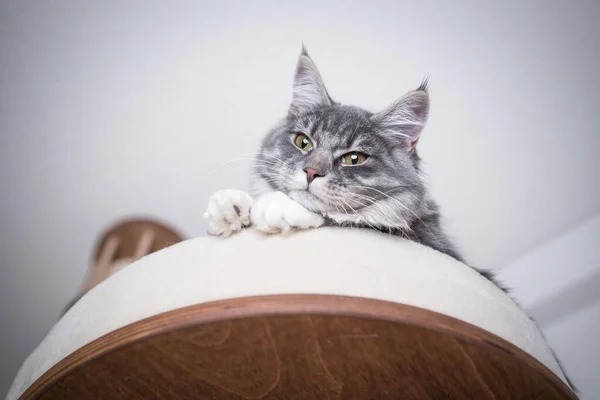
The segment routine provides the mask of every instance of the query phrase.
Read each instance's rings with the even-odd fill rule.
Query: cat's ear
[[[416,90],[412,91],[405,95],[381,112],[374,115],[370,118],[387,134],[394,135],[402,138],[407,145],[410,151],[413,151],[427,120],[429,109],[428,80],[424,80],[422,84]]]
[[[303,44],[301,55],[298,60],[293,86],[293,93],[292,102],[288,114],[296,116],[319,107],[334,104],[329,96],[316,65],[309,56]]]

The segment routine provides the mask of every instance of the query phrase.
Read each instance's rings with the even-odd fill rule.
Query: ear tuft
[[[302,44],[301,55],[301,56],[305,56],[309,57],[309,55],[305,44],[302,40],[301,46]]]
[[[425,77],[419,86],[416,90],[419,91],[423,91],[427,93],[429,93],[429,77]]]
[[[306,48],[303,43],[301,53],[297,64],[293,87],[293,95],[289,113],[296,116],[319,107],[333,104],[324,85],[319,72],[315,64],[309,56]]]
[[[412,150],[424,127],[428,117],[429,111],[428,79],[426,79],[421,84],[418,89],[410,92],[399,99],[380,113],[373,115],[372,121],[379,125],[387,134],[400,137],[406,140]]]

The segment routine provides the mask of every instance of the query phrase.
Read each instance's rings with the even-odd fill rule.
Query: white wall
[[[247,172],[242,163],[216,167],[240,154],[254,152],[262,135],[288,108],[291,79],[301,40],[307,44],[335,100],[380,109],[430,75],[432,84],[432,113],[420,149],[434,194],[443,206],[450,229],[474,264],[491,268],[502,265],[600,210],[599,159],[600,56],[598,46],[600,2],[541,1],[297,2],[221,2],[137,0],[27,2],[12,0],[0,3],[0,326],[0,392],[6,389],[18,365],[44,335],[81,282],[96,235],[116,218],[132,214],[148,214],[167,220],[190,236],[205,234],[201,217],[208,195],[219,187],[247,187]]]
[[[565,230],[559,235],[543,243],[512,261],[496,269],[498,276],[513,288],[512,292],[521,302],[524,307],[532,309],[539,309],[543,304],[548,303],[559,293],[568,293],[575,287],[584,286],[585,282],[595,282],[600,270],[600,213],[575,226]],[[578,292],[579,296],[586,296],[587,293]],[[600,290],[597,294],[600,299]]]
[[[600,392],[600,383],[598,379],[598,372],[600,368],[600,343],[598,339],[600,335],[600,300],[581,308],[557,322],[545,328],[544,332],[549,343],[557,354],[567,372],[572,379],[580,395],[580,400],[597,400]]]
[[[515,260],[497,269],[498,277],[512,289],[512,294],[536,321],[545,334],[549,343],[561,361],[567,373],[578,389],[582,400],[596,400],[600,391],[600,382],[597,378],[600,367],[600,278],[600,213],[588,220],[568,230],[522,255]]]

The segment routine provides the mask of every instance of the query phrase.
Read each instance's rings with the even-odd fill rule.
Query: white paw
[[[252,198],[245,192],[234,189],[229,189],[225,190],[220,190],[216,192],[210,197],[207,209],[203,216],[207,220],[208,226],[208,235],[221,236],[226,237],[240,230],[245,226],[250,225],[250,211],[252,204]]]
[[[253,226],[258,230],[267,233],[275,233],[282,232],[284,233],[293,228],[298,229],[306,229],[319,227],[323,225],[324,221],[323,217],[308,210],[288,197],[283,193],[278,191],[265,194],[256,200],[253,205],[251,212],[251,218]]]

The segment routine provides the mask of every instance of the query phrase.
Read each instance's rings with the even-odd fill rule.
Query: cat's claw
[[[323,217],[308,210],[280,191],[265,194],[255,201],[251,210],[251,219],[253,227],[258,230],[267,233],[285,233],[292,229],[307,229],[321,227],[324,223]]]
[[[207,209],[204,216],[208,224],[208,229],[207,231],[209,235],[226,237],[240,230],[251,223],[250,216],[250,211],[252,204],[252,199],[250,195],[243,191],[234,189],[218,190],[210,197]]]

